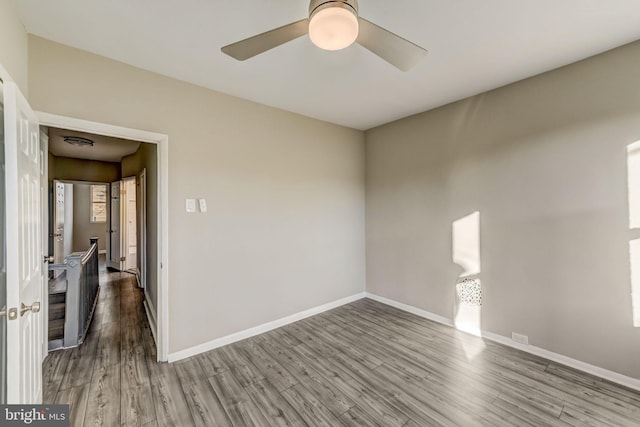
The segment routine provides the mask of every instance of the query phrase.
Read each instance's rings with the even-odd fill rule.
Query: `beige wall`
[[[161,133],[169,135],[169,289],[170,352],[177,351],[359,292],[364,291],[364,138],[363,133],[257,104],[181,82],[35,37],[30,37],[29,54],[30,103],[35,110]],[[185,198],[207,198],[209,210],[206,214],[185,214]]]
[[[28,37],[24,27],[19,18],[10,0],[0,0],[0,64],[11,76],[16,82],[25,96],[28,96]]]
[[[158,223],[157,200],[158,185],[157,172],[157,146],[153,144],[142,143],[135,154],[122,158],[122,178],[137,176],[138,191],[136,196],[137,204],[137,209],[140,210],[140,201],[141,197],[140,188],[140,173],[146,168],[146,178],[147,188],[146,195],[147,255],[147,259],[143,261],[140,258],[141,250],[137,251],[138,256],[137,265],[142,265],[141,262],[146,262],[147,272],[147,280],[146,297],[150,302],[150,310],[157,310],[157,269],[158,237],[156,232]],[[138,225],[136,229],[138,235],[136,241],[141,242],[141,227]]]
[[[56,156],[55,156],[50,152],[48,152],[48,160],[47,164],[48,172],[48,180],[51,181],[55,179],[56,178],[55,173],[55,164]]]
[[[50,154],[49,163],[53,159],[54,168],[50,168],[49,177],[54,179],[74,181],[109,182],[118,181],[121,177],[121,167],[120,163],[89,160],[54,156]]]
[[[73,205],[73,237],[71,246],[73,251],[82,251],[88,248],[89,237],[95,236],[99,237],[99,250],[106,250],[106,237],[107,224],[91,223],[89,206],[90,194],[90,184],[76,181],[84,181],[97,183],[102,182],[107,183],[121,179],[120,163],[95,161],[54,156],[50,151],[48,157],[48,178],[50,182],[49,192],[53,191],[51,180],[73,181],[73,192],[74,196]],[[52,215],[52,206],[50,204],[50,215]],[[53,203],[52,198],[48,202]]]
[[[481,328],[510,338],[512,331],[528,335],[530,344],[640,379],[639,346],[640,328],[632,328],[626,168],[626,145],[640,139],[640,41],[590,59],[426,113],[422,113],[366,132],[366,180],[367,290],[453,319],[455,282],[462,270],[452,262],[452,222],[475,211],[480,211],[481,277],[484,289]]]
[[[73,185],[73,251],[86,251],[89,247],[89,238],[94,236],[99,238],[98,243],[99,250],[106,250],[106,236],[108,222],[102,223],[92,223],[90,207],[91,205],[90,184],[74,182]]]

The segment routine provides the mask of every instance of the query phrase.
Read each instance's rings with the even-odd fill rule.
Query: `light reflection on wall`
[[[631,292],[632,296],[633,322],[633,327],[640,327],[640,262],[637,261],[640,260],[640,239],[635,239],[630,241],[629,246],[631,265],[631,280],[632,288]]]
[[[636,233],[640,231],[640,140],[627,146],[628,194],[629,216],[629,226],[631,231]],[[633,319],[633,327],[640,327],[640,238],[630,239],[629,248],[631,273],[631,296]]]
[[[463,269],[463,273],[459,277],[466,277],[480,273],[480,249],[479,226],[480,212],[477,211],[473,213],[457,220],[452,224],[453,232],[453,261]]]
[[[482,300],[480,279],[476,276],[481,272],[480,249],[480,212],[477,211],[453,222],[452,227],[452,261],[462,268],[456,284],[456,302],[454,318],[454,323],[457,329],[476,335],[481,336],[481,320]],[[469,360],[473,359],[476,355],[483,351],[485,347],[484,342],[462,338],[461,342],[466,355]]]

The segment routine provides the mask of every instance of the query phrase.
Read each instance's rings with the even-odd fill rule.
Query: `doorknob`
[[[4,310],[0,311],[0,317],[5,316],[7,316],[9,320],[15,320],[17,317],[17,310],[16,308],[12,308],[8,310]]]
[[[41,305],[39,301],[37,301],[32,304],[33,305],[27,306],[23,303],[21,303],[20,314],[22,317],[27,311],[31,311],[34,313],[38,313],[40,310]]]
[[[47,263],[54,263],[54,256],[44,256],[44,261],[42,262]]]

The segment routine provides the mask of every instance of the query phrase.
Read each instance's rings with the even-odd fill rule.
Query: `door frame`
[[[144,292],[147,293],[147,265],[146,261],[147,255],[147,222],[146,217],[147,213],[146,198],[147,193],[146,178],[146,167],[138,175],[140,193],[136,195],[139,201],[139,211],[137,212],[139,216],[138,223],[140,226],[139,239],[137,251],[138,251],[138,262],[139,264],[138,269],[140,273],[140,279]]]
[[[108,183],[108,201],[107,205],[109,219],[108,226],[106,261],[106,266],[120,272],[124,271],[122,258],[123,252],[123,207],[122,203],[123,187],[123,180],[118,180]],[[113,244],[114,234],[118,239],[118,245]],[[118,195],[114,196],[114,188],[117,184]],[[118,201],[117,209],[114,209],[114,200]],[[114,248],[115,248],[117,256],[114,263]],[[114,223],[117,228],[114,232]],[[117,213],[117,220],[114,219]]]
[[[129,247],[130,231],[128,221],[130,212],[129,197],[130,183],[133,182],[133,191],[136,203],[135,212],[136,231],[137,230],[139,221],[137,205],[138,201],[137,189],[138,179],[136,175],[125,177],[121,178],[121,185],[124,186],[124,195],[126,196],[121,198],[121,210],[122,214],[121,219],[121,253],[124,253],[125,258],[123,271],[134,273],[139,279],[139,264],[137,259],[138,255],[138,235],[137,231],[135,232],[136,244],[136,264],[135,268],[131,269],[128,268],[130,260]]]
[[[157,314],[156,312],[157,325],[152,324],[154,319],[148,318],[156,339],[158,361],[167,361],[169,342],[169,317],[168,300],[169,290],[168,225],[169,219],[168,196],[168,152],[169,135],[96,122],[37,111],[35,111],[41,125],[54,127],[143,142],[157,144],[157,177],[158,181],[157,210],[158,214],[157,223],[158,244],[157,265],[158,289]]]

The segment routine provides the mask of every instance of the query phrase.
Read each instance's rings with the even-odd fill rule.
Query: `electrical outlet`
[[[513,340],[521,344],[528,345],[528,336],[521,334],[517,334],[519,333],[512,332],[512,340]]]

